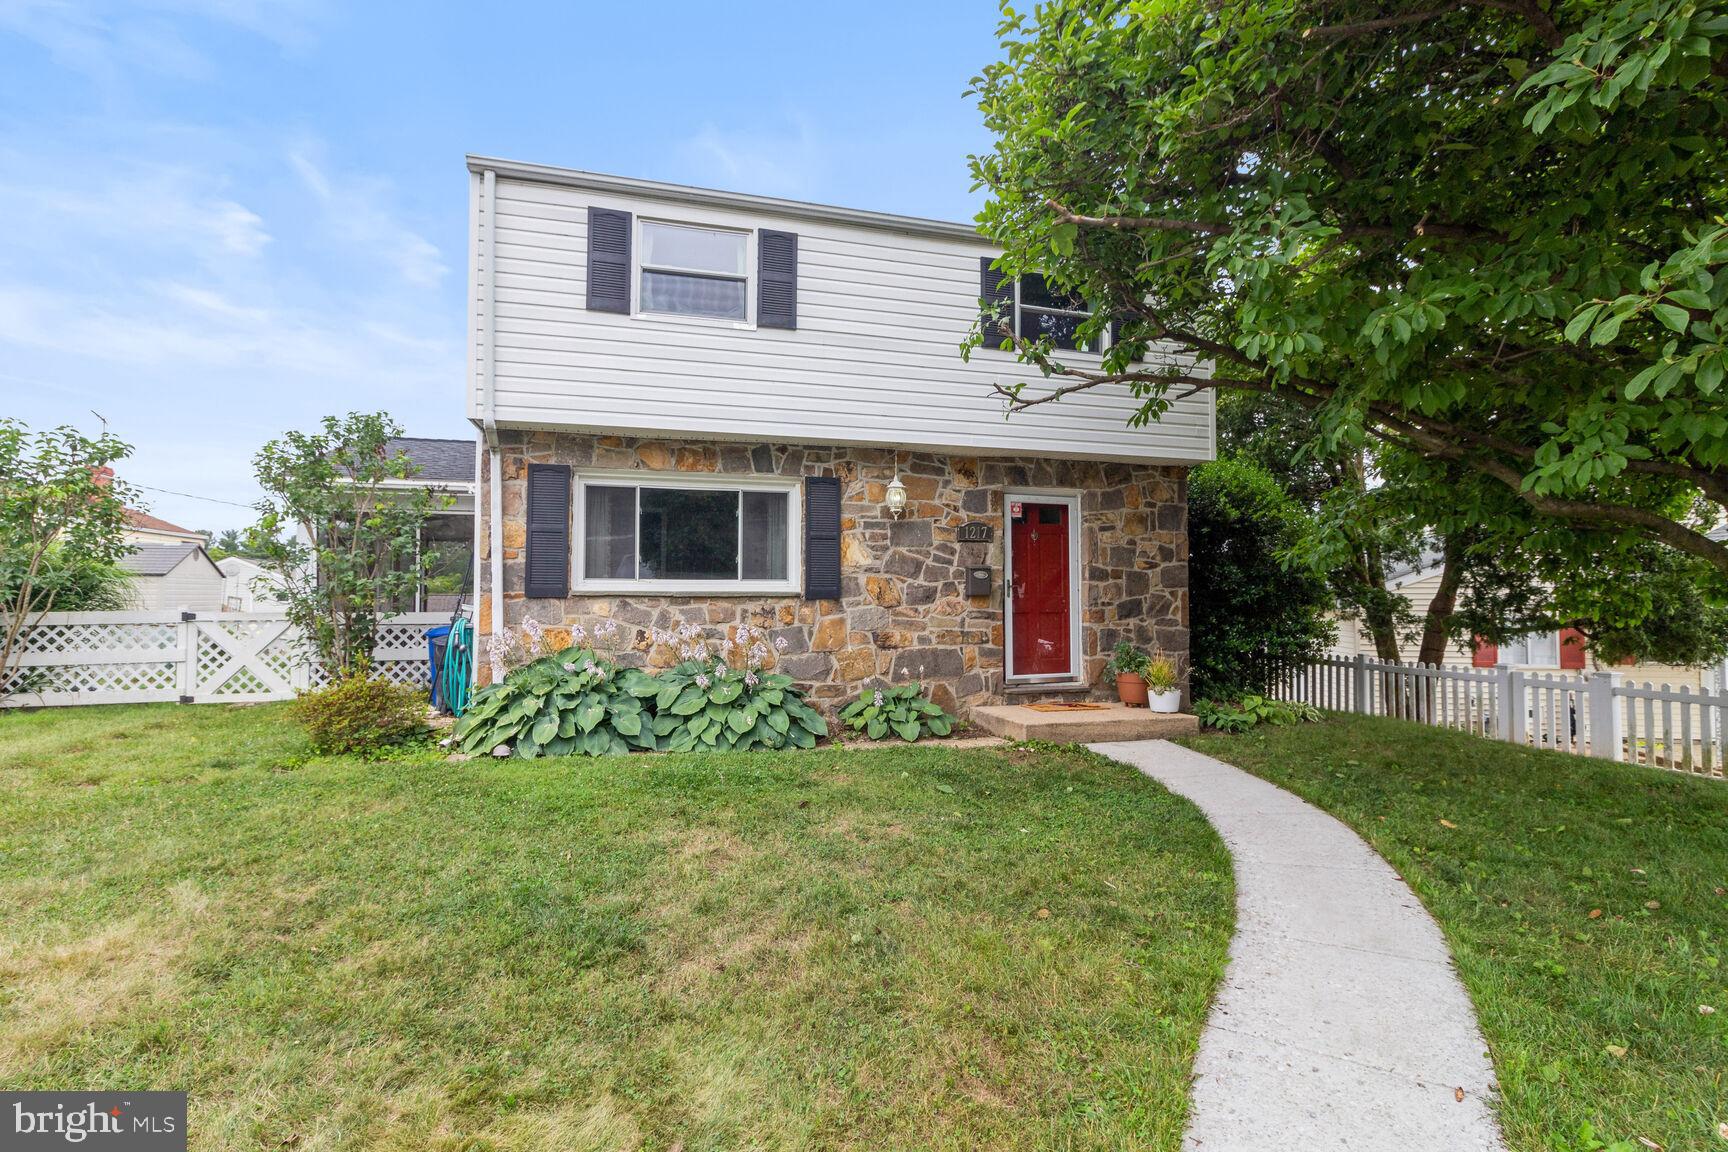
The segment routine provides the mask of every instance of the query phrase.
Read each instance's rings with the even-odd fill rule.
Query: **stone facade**
[[[921,679],[939,703],[962,715],[972,705],[1001,699],[1004,686],[1003,493],[1023,488],[1078,492],[1081,498],[1082,646],[1088,696],[1113,698],[1102,669],[1119,638],[1173,657],[1186,685],[1189,647],[1185,467],[1043,459],[994,459],[877,448],[653,440],[559,432],[502,432],[505,621],[512,628],[531,615],[552,630],[612,619],[624,626],[620,663],[653,666],[671,663],[671,654],[650,644],[647,629],[696,622],[718,636],[742,620],[765,626],[786,643],[777,668],[796,677],[819,705],[830,710],[876,682]],[[528,463],[551,463],[583,468],[753,476],[838,476],[842,482],[841,600],[808,601],[794,595],[574,595],[561,600],[524,598],[525,478]],[[491,527],[487,469],[482,469],[480,629],[490,623]],[[983,565],[993,569],[993,595],[965,596],[965,568]],[[909,493],[904,517],[892,520],[885,509],[886,486],[897,474]],[[993,526],[991,543],[960,543],[955,536],[960,524],[982,521]]]

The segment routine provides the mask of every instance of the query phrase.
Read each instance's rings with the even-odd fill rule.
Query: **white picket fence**
[[[245,703],[292,699],[297,691],[323,683],[324,674],[282,612],[233,613],[162,611],[49,613],[27,626],[21,636],[22,657],[0,685],[0,707],[166,702],[197,703]],[[398,683],[428,684],[427,629],[451,622],[446,613],[410,613],[391,617],[382,623],[374,656],[374,669]]]
[[[1274,673],[1270,693],[1279,700],[1306,702],[1322,709],[1399,718],[1532,746],[1722,778],[1728,750],[1728,693],[1624,682],[1621,672],[1601,671],[1583,676],[1528,672],[1510,668],[1467,669],[1385,662],[1359,655],[1351,659],[1333,657]]]

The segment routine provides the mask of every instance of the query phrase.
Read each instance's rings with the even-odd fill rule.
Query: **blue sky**
[[[415,435],[463,436],[463,282],[468,152],[941,218],[968,219],[976,209],[965,158],[988,145],[966,83],[995,52],[992,3],[880,3],[374,4],[313,0],[166,0],[138,3],[0,1],[0,412],[36,425],[98,426],[92,408],[137,449],[121,471],[134,483],[245,504],[255,498],[249,458],[266,438],[347,409],[387,409]],[[148,491],[151,510],[185,526],[216,529],[248,523],[246,508]]]

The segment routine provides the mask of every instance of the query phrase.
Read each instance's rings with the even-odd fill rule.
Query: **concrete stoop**
[[[1009,704],[976,706],[970,712],[971,723],[979,729],[1010,740],[1040,740],[1058,743],[1159,739],[1199,730],[1197,717],[1187,714],[1158,713],[1113,702],[1087,708],[1046,711],[1026,705]]]

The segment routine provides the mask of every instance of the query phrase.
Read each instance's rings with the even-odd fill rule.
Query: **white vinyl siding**
[[[483,271],[485,242],[493,241],[495,417],[501,426],[795,443],[865,444],[1002,455],[1022,454],[1177,463],[1200,462],[1213,457],[1213,407],[1209,392],[1178,400],[1162,420],[1139,430],[1126,425],[1138,404],[1123,385],[1101,388],[1004,418],[1003,400],[991,388],[1027,379],[1030,394],[1049,385],[1000,349],[980,349],[965,363],[957,351],[978,313],[979,258],[994,251],[982,242],[630,197],[532,181],[498,178],[495,205],[476,204],[474,264]],[[585,310],[586,216],[591,203],[649,219],[744,230],[779,229],[798,234],[798,326],[794,330],[739,327],[698,317],[626,315]],[[469,415],[481,416],[485,318],[476,319],[475,369]],[[1097,355],[1069,353],[1074,363],[1096,365]],[[753,254],[749,271],[752,313],[756,288]]]
[[[146,610],[220,611],[223,607],[225,578],[220,570],[198,553],[189,554],[167,573],[161,576],[131,575],[134,607]]]

